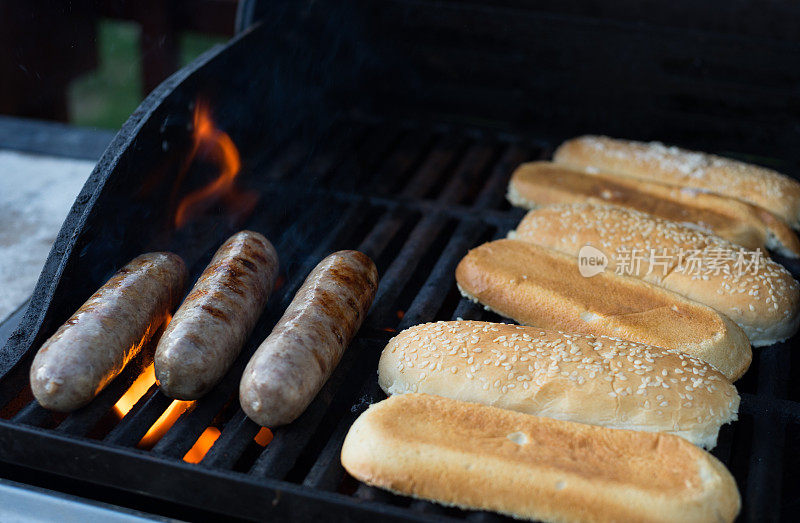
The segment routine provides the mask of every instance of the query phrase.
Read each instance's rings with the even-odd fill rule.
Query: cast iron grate
[[[246,519],[280,516],[360,519],[383,518],[496,520],[505,519],[492,514],[456,510],[392,495],[360,484],[345,474],[338,460],[342,442],[351,422],[371,403],[384,397],[377,385],[376,368],[380,352],[393,333],[421,322],[458,318],[503,321],[458,295],[453,276],[455,266],[467,250],[485,241],[504,236],[524,214],[508,206],[503,195],[512,169],[522,161],[550,157],[549,144],[485,132],[440,126],[390,125],[348,121],[330,127],[326,144],[310,152],[298,144],[289,143],[246,159],[242,180],[262,194],[259,206],[243,227],[261,231],[276,245],[282,264],[280,281],[249,343],[222,382],[210,394],[187,409],[155,445],[137,449],[138,442],[173,403],[152,386],[121,420],[113,414],[113,406],[150,361],[146,350],[90,405],[68,416],[50,414],[33,401],[27,382],[27,369],[24,365],[0,379],[0,460],[21,469],[39,471],[166,501],[181,507]],[[269,332],[312,267],[330,251],[356,247],[375,259],[381,275],[380,287],[370,315],[336,371],[306,412],[293,424],[275,430],[273,440],[263,447],[254,440],[261,428],[246,418],[238,405],[238,379],[250,355]],[[800,403],[790,384],[793,366],[792,341],[755,351],[753,367],[737,385],[742,396],[739,422],[723,429],[715,453],[733,472],[744,500],[743,517],[750,520],[791,515],[800,505],[797,469],[800,446]],[[183,457],[210,426],[221,433],[199,465],[184,464]],[[197,276],[215,249],[195,253],[190,271]],[[190,242],[191,230],[174,241]]]

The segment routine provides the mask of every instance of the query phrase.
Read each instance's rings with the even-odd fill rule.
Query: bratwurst
[[[218,250],[177,312],[159,342],[154,359],[156,377],[163,392],[170,397],[183,400],[198,399],[207,393],[227,372],[244,345],[263,310],[274,285],[279,265],[277,252],[266,238],[257,232],[242,231],[229,238]]]
[[[360,251],[340,251],[327,256],[309,275],[269,337],[262,343],[247,365],[240,384],[240,403],[247,416],[260,425],[274,427],[292,422],[304,411],[325,383],[338,363],[345,349],[363,321],[374,298],[378,285],[378,272],[372,260]]]
[[[94,294],[43,345],[36,354],[30,372],[31,388],[36,399],[43,407],[60,412],[70,412],[90,402],[112,379],[116,377],[163,323],[179,301],[185,288],[186,268],[182,259],[173,253],[157,252],[140,255],[123,267]]]

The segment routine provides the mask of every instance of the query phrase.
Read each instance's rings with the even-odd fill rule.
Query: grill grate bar
[[[457,228],[427,279],[413,301],[399,325],[397,330],[402,330],[420,323],[431,321],[447,296],[441,290],[447,288],[456,266],[466,253],[468,248],[486,231],[486,226],[478,222],[464,221]]]
[[[196,402],[194,408],[183,413],[164,436],[154,445],[152,452],[161,456],[179,458],[186,454],[203,432],[212,422],[214,418],[233,397],[233,391],[238,385],[240,376],[246,363],[240,355],[230,370],[219,384],[208,394]]]
[[[481,175],[487,168],[496,152],[496,148],[492,146],[480,143],[471,145],[462,158],[459,166],[450,178],[437,200],[443,203],[459,203],[475,185]]]
[[[296,255],[309,243],[309,237],[319,230],[314,226],[321,221],[325,223],[336,218],[338,213],[336,209],[330,208],[333,206],[324,206],[318,212],[312,213],[308,213],[297,220],[280,234],[280,239],[275,242],[275,247],[281,259],[288,260],[295,259]],[[282,288],[280,292],[285,292]]]
[[[513,144],[508,146],[493,170],[487,182],[476,200],[475,207],[482,209],[497,207],[504,200],[508,184],[509,174],[513,168],[535,155],[531,154],[518,144]]]
[[[372,340],[357,340],[352,347],[345,352],[340,363],[320,392],[300,417],[288,426],[275,428],[273,441],[266,447],[249,472],[251,475],[281,479],[294,467],[299,456],[309,443],[334,400],[336,395],[341,393],[344,384],[355,366],[358,370],[357,375],[363,375],[363,371],[377,363],[377,354],[382,343]]]
[[[264,161],[253,171],[259,173],[264,178],[272,180],[287,180],[293,176],[303,176],[305,170],[309,178],[320,178],[340,167],[346,159],[346,153],[358,147],[366,139],[368,127],[358,124],[349,129],[345,124],[333,127],[331,134],[322,140],[326,143],[320,146],[320,150],[310,158],[304,155],[294,154],[288,151],[283,156],[283,160],[276,163]],[[309,149],[298,143],[304,153]]]
[[[717,445],[712,451],[712,454],[722,462],[727,464],[730,462],[731,454],[733,447],[733,436],[734,430],[732,426],[726,425],[721,428],[718,438]]]
[[[344,423],[339,423],[304,480],[303,485],[317,490],[336,491],[341,480],[344,472],[340,462],[340,456],[341,446],[348,431],[350,426],[357,416],[349,415],[345,417],[352,420],[350,424]],[[363,411],[366,407],[359,409],[359,413]],[[359,397],[364,397],[363,393]]]
[[[401,208],[394,208],[384,215],[378,223],[370,232],[360,245],[358,249],[368,255],[375,261],[399,231],[410,212]],[[381,282],[383,284],[383,277]]]
[[[380,287],[375,300],[375,306],[370,317],[370,325],[377,328],[383,328],[393,322],[391,317],[396,307],[397,298],[416,269],[424,253],[436,239],[445,225],[443,216],[437,213],[425,217],[416,226],[403,246],[400,252],[382,278]]]
[[[755,418],[753,442],[744,496],[747,516],[754,521],[770,513],[777,515],[772,509],[780,506],[781,494],[783,446],[785,442],[786,426],[777,413],[773,412]],[[759,355],[758,396],[769,398],[782,397],[787,393],[791,359],[789,347],[783,343],[760,350]]]
[[[351,184],[355,184],[355,178],[358,173],[366,173],[370,174],[375,171],[391,152],[396,145],[402,134],[398,128],[381,126],[381,128],[368,133],[365,139],[354,155],[345,155],[345,161],[339,164],[336,169],[328,170],[315,179],[309,179],[310,172],[304,173],[301,179],[305,183],[312,183],[320,185],[333,185],[337,186],[342,182],[346,188],[348,179]],[[352,185],[352,188],[357,189],[359,185]]]
[[[362,179],[354,178],[357,189],[363,186],[367,188],[361,192],[368,194],[391,194],[395,186],[402,181],[404,176],[426,158],[428,149],[431,148],[434,137],[431,132],[408,132],[400,139],[395,148],[382,163],[382,167],[374,174],[365,170],[366,177],[362,176]]]
[[[466,520],[479,523],[495,523],[503,521],[507,521],[511,518],[507,518],[495,513],[487,512],[483,511],[477,512],[477,511],[471,513],[467,515]]]
[[[12,422],[41,427],[53,423],[53,414],[49,411],[40,406],[36,400],[33,400],[21,409],[11,420]]]
[[[431,502],[423,500],[413,500],[409,506],[410,509],[416,512],[433,515],[440,515],[444,516],[447,512],[447,508],[441,505]]]
[[[260,430],[259,426],[248,418],[243,411],[239,408],[223,429],[220,436],[200,463],[204,466],[215,468],[231,468]]]
[[[467,143],[466,139],[457,136],[447,135],[438,142],[424,160],[420,167],[401,191],[400,195],[405,198],[422,198],[427,195],[462,155]]]
[[[451,320],[456,320],[460,319],[465,320],[478,320],[481,318],[483,311],[482,307],[468,299],[462,298],[452,316]]]
[[[368,126],[356,122],[337,130],[328,139],[329,144],[322,145],[304,168],[305,172],[295,173],[299,178],[318,179],[323,177],[329,172],[335,172],[341,168],[346,159],[349,152],[363,146],[369,130]]]
[[[270,167],[263,175],[266,179],[277,180],[281,180],[289,176],[291,172],[297,169],[307,158],[308,150],[299,142],[293,142],[286,150],[282,152],[280,156],[270,163]]]
[[[370,376],[363,384],[357,398],[357,403],[338,423],[335,430],[318,456],[304,481],[304,485],[320,490],[335,490],[345,473],[339,458],[343,442],[350,427],[355,420],[367,407],[381,398],[383,394],[379,387],[375,376]],[[376,490],[374,498],[389,497],[388,493],[360,484],[357,492],[367,489]]]
[[[749,393],[740,393],[741,400],[740,409],[740,414],[746,414],[755,416],[775,414],[779,420],[791,423],[800,423],[800,403],[794,401],[782,399],[766,397]]]
[[[150,388],[134,406],[131,410],[120,422],[103,440],[108,443],[126,446],[135,446],[150,428],[173,401],[158,390],[158,386],[154,384]]]
[[[17,366],[4,375],[0,376],[0,412],[10,407],[12,403],[16,403],[22,395],[32,396],[29,385],[29,375],[27,366],[24,364],[17,364]]]
[[[72,413],[55,429],[65,434],[84,435],[94,427],[104,415],[108,414],[111,409],[128,389],[140,374],[152,361],[152,348],[145,347],[140,352],[128,365],[123,373],[119,376],[87,406]],[[158,339],[159,333],[152,339]]]

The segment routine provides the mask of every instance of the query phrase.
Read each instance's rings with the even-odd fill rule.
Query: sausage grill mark
[[[228,318],[224,311],[207,304],[203,304],[199,307],[211,315],[215,317],[224,321],[228,321]]]
[[[242,264],[246,266],[250,271],[255,272],[257,269],[256,265],[248,260],[244,259],[240,261],[242,262]]]

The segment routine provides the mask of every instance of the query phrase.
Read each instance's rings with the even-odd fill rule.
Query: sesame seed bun
[[[797,331],[800,320],[800,286],[785,268],[755,251],[746,250],[722,239],[687,226],[664,220],[633,210],[596,204],[550,205],[530,212],[508,237],[545,246],[576,258],[584,245],[591,245],[606,253],[609,259],[608,271],[621,272],[644,280],[716,309],[737,323],[744,331],[754,346],[764,346],[788,339]],[[620,253],[630,253],[634,249],[642,253],[640,265],[626,263],[619,268],[616,263]],[[694,266],[679,257],[681,253],[690,253],[701,264]],[[746,264],[758,257],[758,263],[750,268],[736,266],[739,255]],[[648,261],[652,249],[655,254],[658,265],[651,268]],[[715,259],[721,260],[720,267],[714,268]],[[659,259],[659,253],[668,255]],[[724,260],[720,256],[731,256]]]
[[[689,188],[694,188],[734,198],[754,204],[775,214],[794,229],[800,228],[800,183],[773,170],[709,154],[670,147],[658,142],[641,142],[618,140],[602,136],[584,136],[564,142],[556,151],[553,160],[558,163],[605,174],[617,174]]]
[[[540,246],[516,240],[499,240],[484,244],[468,253],[457,266],[456,279],[462,294],[483,304],[500,315],[511,318],[522,324],[569,332],[610,336],[655,346],[677,349],[711,364],[729,379],[735,380],[742,376],[749,366],[752,358],[750,344],[743,330],[726,316],[711,308],[658,286],[633,277],[620,275],[608,270],[591,277],[583,277],[579,272],[577,258]]]
[[[355,479],[393,492],[461,508],[496,511],[517,518],[556,521],[733,521],[742,503],[733,477],[717,459],[682,439],[669,435],[610,429],[531,416],[505,410],[422,394],[403,394],[372,405],[355,422],[346,436],[341,455],[342,465]]]
[[[564,333],[522,326],[473,321],[451,321],[424,324],[409,328],[392,339],[382,353],[379,364],[379,385],[388,394],[416,392],[438,395],[553,418],[609,427],[672,433],[706,448],[714,448],[720,426],[737,419],[739,398],[735,388],[722,374],[706,363],[680,352],[607,337]]]
[[[529,209],[550,204],[588,203],[615,205],[633,209],[709,232],[749,249],[770,249],[788,258],[800,258],[800,241],[792,230],[782,221],[766,210],[746,202],[696,189],[686,188],[619,175],[587,174],[584,170],[549,162],[532,162],[522,164],[515,170],[509,183],[507,198],[513,205]]]

